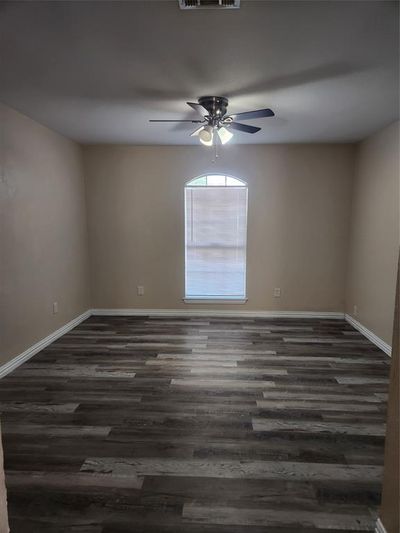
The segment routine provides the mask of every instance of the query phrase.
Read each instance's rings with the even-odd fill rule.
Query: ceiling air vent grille
[[[178,0],[181,9],[236,9],[240,7],[240,0]]]

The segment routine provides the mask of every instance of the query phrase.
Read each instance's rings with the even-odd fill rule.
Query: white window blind
[[[243,299],[246,295],[246,245],[247,223],[247,187],[245,183],[232,177],[220,175],[208,175],[193,180],[185,186],[185,233],[186,253],[185,276],[186,280],[185,297],[189,299]]]

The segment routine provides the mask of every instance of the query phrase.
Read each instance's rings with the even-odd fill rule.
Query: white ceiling
[[[267,107],[275,111],[276,117],[246,122],[263,127],[256,135],[236,133],[235,142],[244,143],[353,141],[361,139],[398,118],[399,61],[398,36],[398,2],[382,1],[260,1],[242,0],[241,10],[212,10],[180,11],[177,0],[147,1],[106,1],[0,2],[0,31],[1,63],[0,100],[68,137],[84,143],[189,144],[199,142],[189,136],[194,126],[148,124],[148,118],[196,118],[185,103],[207,94],[229,96],[231,113]]]

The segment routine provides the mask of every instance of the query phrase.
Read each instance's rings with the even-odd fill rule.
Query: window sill
[[[194,297],[190,298],[183,298],[183,302],[187,304],[234,304],[232,305],[239,304],[244,304],[249,300],[246,298],[222,298],[202,297],[204,298],[198,297]]]

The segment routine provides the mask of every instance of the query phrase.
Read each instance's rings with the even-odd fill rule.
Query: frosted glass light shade
[[[213,142],[214,131],[212,127],[213,126],[207,125],[199,132],[199,138],[202,143],[203,144],[207,146],[212,146]]]
[[[218,135],[223,145],[230,141],[233,136],[233,135],[228,129],[223,126],[218,129]]]

